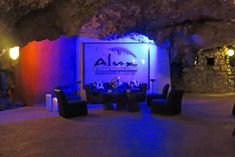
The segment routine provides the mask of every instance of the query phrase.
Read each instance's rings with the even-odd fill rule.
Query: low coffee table
[[[106,110],[114,110],[114,104],[113,106],[114,100],[114,95],[110,92],[106,93],[104,93],[102,94],[103,98],[103,108]]]
[[[127,111],[130,112],[138,112],[140,110],[139,107],[138,98],[138,94],[136,93],[127,92]]]
[[[115,109],[120,110],[125,110],[126,108],[126,97],[124,92],[122,91],[114,91],[110,92],[110,91],[106,93],[103,93],[103,99],[104,103],[103,101],[104,109],[107,110],[114,110],[114,103],[118,104],[117,105],[117,108]]]
[[[118,95],[116,103],[117,103],[117,107],[116,110],[126,110],[127,106],[127,99],[125,95],[126,94],[121,94],[119,95]]]

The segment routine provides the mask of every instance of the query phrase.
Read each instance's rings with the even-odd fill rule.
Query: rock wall
[[[223,45],[227,43],[235,42],[235,4],[234,0],[196,0],[192,1],[178,0],[89,0],[68,0],[64,1],[56,0],[1,0],[0,5],[0,48],[11,47],[18,45],[22,47],[31,41],[35,40],[37,41],[47,39],[54,40],[63,34],[68,36],[84,34],[101,38],[114,33],[121,34],[128,32],[135,32],[144,34],[155,40],[157,44],[161,44],[175,34],[179,28],[187,32],[187,37],[191,44],[195,45],[201,48],[209,48]]]
[[[64,85],[68,85],[72,84],[76,82],[76,65],[75,61],[76,51],[76,37],[70,38],[62,37],[53,42],[46,40],[39,42],[34,41],[28,44],[24,47],[20,49],[21,57],[20,55],[19,65],[16,67],[15,80],[14,99],[24,102],[25,105],[32,105],[32,104],[45,102],[45,94],[48,93],[53,94],[55,87]]]
[[[194,62],[194,66],[191,68],[184,68],[183,71],[183,80],[185,88],[185,91],[190,92],[233,92],[234,90],[234,76],[235,76],[232,68],[229,63],[229,57],[227,54],[227,50],[229,50],[226,47],[222,48],[206,50],[202,50],[198,52]]]
[[[180,0],[92,0],[65,0],[67,1],[58,0],[0,0],[0,50],[3,48],[9,48],[17,45],[21,47],[32,41],[41,41],[46,39],[53,40],[57,39],[62,35],[70,36],[79,35],[101,38],[115,34],[117,38],[126,33],[133,32],[143,34],[154,40],[158,46],[170,49],[172,68],[176,65],[175,71],[181,72],[180,67],[191,66],[191,60],[196,52],[201,49],[207,49],[231,44],[235,43],[235,0],[194,0],[190,1]],[[212,66],[203,69],[209,72],[198,71],[204,75],[212,75]],[[176,82],[180,82],[180,87],[182,82],[182,75],[174,73]],[[212,89],[212,85],[208,85],[208,89],[198,91],[208,91]],[[192,85],[196,82],[192,79]],[[202,80],[201,84],[205,83]],[[221,73],[215,75],[222,75]]]

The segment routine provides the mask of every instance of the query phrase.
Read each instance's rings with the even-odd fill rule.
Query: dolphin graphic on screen
[[[119,55],[123,54],[121,53],[133,56],[135,59],[136,57],[136,55],[128,49],[127,48],[119,47],[115,47],[108,49],[111,50],[113,52],[119,53],[117,54]]]

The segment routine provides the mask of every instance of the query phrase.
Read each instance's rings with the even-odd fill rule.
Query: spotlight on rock
[[[234,54],[234,50],[233,49],[229,49],[227,52],[228,56],[233,56]]]
[[[10,48],[9,53],[11,59],[16,60],[18,59],[19,55],[19,48],[17,45],[16,47]]]

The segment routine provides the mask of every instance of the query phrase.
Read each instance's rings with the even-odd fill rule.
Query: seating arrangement
[[[162,99],[167,98],[168,93],[170,86],[169,84],[165,84],[162,90],[162,93],[158,93],[148,94],[146,99],[147,99],[146,105],[147,104],[149,107],[150,105],[152,100],[155,99]]]
[[[103,88],[99,89],[96,89],[90,84],[85,85],[85,87],[88,103],[104,103],[104,109],[109,110],[114,110],[113,102],[117,104],[116,109],[119,110],[126,110],[130,112],[135,112],[139,111],[139,102],[144,101],[146,96],[147,83],[141,84],[137,87],[133,88],[134,87],[130,88],[127,83],[123,83],[120,88],[112,88],[109,83],[104,83]],[[179,91],[172,89],[168,96],[168,92],[170,85],[166,84],[163,88],[162,93],[154,94],[147,94],[147,105],[151,107],[151,113],[154,113],[166,115],[173,115],[181,113],[181,103],[184,91]],[[75,94],[76,93],[73,88],[66,86],[61,86],[54,89],[54,91],[57,97],[58,101],[59,112],[60,116],[67,118],[68,117],[80,116],[84,116],[88,114],[87,105],[87,101],[82,101],[80,96]]]
[[[98,88],[91,83],[84,86],[86,93],[88,103],[100,103],[104,104],[104,109],[109,110],[113,110],[114,108],[113,103],[117,103],[116,110],[126,110],[131,112],[135,112],[139,111],[139,102],[145,101],[146,95],[147,85],[146,83],[140,84],[134,87],[130,87],[127,82],[123,82],[121,86],[115,88],[114,89],[110,83],[102,83],[102,88]],[[168,96],[168,93],[170,86],[169,84],[165,84],[163,88],[161,93],[147,94],[147,105],[151,107],[151,113],[163,114],[168,115],[172,115],[181,113],[181,103],[184,91],[171,90]],[[74,87],[68,86],[60,86],[54,90],[58,100],[59,112],[60,116],[67,118],[68,117],[79,116],[83,116],[88,114],[86,101],[82,101],[80,96],[76,94],[76,90],[74,90]]]
[[[150,104],[151,109],[151,113],[161,114],[166,115],[173,115],[180,114],[181,112],[181,104],[183,96],[184,91],[182,89],[181,91],[171,90],[167,98],[159,99],[153,99],[151,102],[151,106]]]
[[[82,101],[78,96],[76,100],[74,96],[72,99],[69,99],[71,98],[66,96],[65,92],[59,89],[55,89],[54,91],[56,95],[58,101],[59,115],[65,118],[77,116],[84,116],[88,114],[87,105],[86,101]]]

